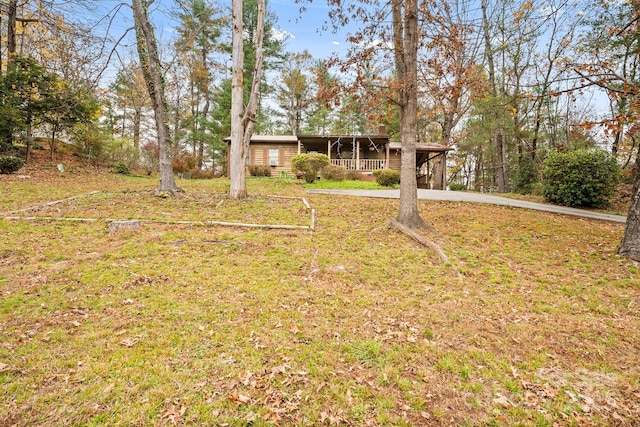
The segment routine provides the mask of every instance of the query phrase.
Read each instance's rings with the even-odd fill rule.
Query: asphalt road
[[[481,203],[544,211],[558,214],[575,216],[599,220],[626,223],[626,216],[601,213],[593,211],[527,201],[515,199],[480,193],[451,191],[418,189],[418,198],[422,200],[450,201],[476,203]],[[331,194],[353,196],[399,199],[399,189],[381,190],[349,190],[327,189],[310,189],[307,193],[316,194]]]

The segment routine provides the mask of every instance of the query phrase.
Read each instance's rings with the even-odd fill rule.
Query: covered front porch
[[[298,138],[298,153],[318,153],[328,155],[331,164],[350,170],[356,170],[364,172],[371,172],[375,170],[391,167],[389,161],[388,153],[389,135],[383,135],[335,136],[318,136],[300,135]]]

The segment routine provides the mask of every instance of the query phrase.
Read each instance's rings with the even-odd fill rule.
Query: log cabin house
[[[252,135],[249,153],[247,157],[247,165],[271,165],[272,176],[293,175],[291,160],[295,155],[302,153],[318,153],[328,155],[331,164],[348,169],[361,171],[364,179],[373,179],[372,172],[377,169],[387,168],[399,171],[401,166],[400,157],[402,145],[398,142],[391,142],[389,137],[383,130],[377,135],[257,135]],[[429,163],[440,156],[446,161],[446,155],[452,148],[437,144],[430,144],[418,143],[416,149],[416,170],[419,187],[427,188],[430,181]],[[230,144],[230,138],[226,137],[225,141]],[[446,183],[446,178],[441,181]]]

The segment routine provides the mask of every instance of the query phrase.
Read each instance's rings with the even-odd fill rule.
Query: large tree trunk
[[[628,212],[626,225],[624,234],[618,250],[618,254],[637,261],[640,261],[640,167],[636,172],[636,176],[632,196],[631,204]]]
[[[243,42],[242,38],[244,30],[242,7],[242,0],[232,0],[232,94],[231,117],[231,138],[229,162],[230,186],[230,197],[235,198],[241,198],[246,197],[246,173],[245,168],[246,150],[244,144],[243,107],[243,73],[244,61]]]
[[[401,176],[399,210],[397,222],[411,229],[425,228],[426,224],[420,216],[418,209],[416,167],[417,119],[417,61],[418,39],[418,9],[417,0],[394,0],[392,5],[394,40],[394,51],[397,81],[399,86],[400,92],[399,100],[402,148],[401,153]]]
[[[232,19],[233,23],[232,44],[232,60],[233,64],[232,79],[231,139],[230,165],[229,163],[231,183],[229,197],[236,198],[246,197],[246,173],[245,168],[246,156],[249,151],[249,146],[256,120],[263,58],[262,53],[262,47],[264,31],[265,7],[265,0],[257,0],[257,28],[254,35],[255,67],[252,73],[252,83],[250,95],[246,110],[243,114],[242,104],[243,100],[243,75],[244,59],[242,38],[245,25],[242,21],[242,0],[233,0]]]
[[[173,194],[181,191],[176,185],[173,172],[170,133],[166,113],[167,111],[162,72],[155,36],[147,15],[148,0],[132,0],[132,6],[136,31],[137,47],[141,66],[154,109],[159,151],[160,185],[156,191]]]

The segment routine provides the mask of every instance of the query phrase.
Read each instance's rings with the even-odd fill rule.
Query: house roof
[[[291,135],[260,135],[254,134],[250,141],[254,143],[263,143],[284,144],[282,143],[296,144],[299,142],[303,144],[326,144],[328,140],[333,142],[340,140],[346,143],[354,140],[369,141],[380,144],[389,144],[389,148],[393,150],[401,150],[402,145],[398,142],[389,142],[390,137],[387,135]],[[417,143],[416,148],[417,152],[424,153],[445,153],[454,149],[441,144],[429,143]],[[223,140],[229,143],[231,138],[227,137]]]
[[[386,143],[390,140],[388,135],[300,135],[296,136],[292,135],[259,135],[253,134],[250,142],[257,143],[270,143],[279,144],[286,143],[297,144],[298,142],[302,143],[313,144],[326,143],[328,141],[332,141],[341,140],[345,142],[349,142],[354,140],[367,141],[373,141],[377,143]],[[231,138],[227,137],[223,140],[229,144]]]
[[[251,138],[251,142],[274,143],[298,143],[298,137],[293,135],[258,135],[254,134]],[[231,136],[224,138],[225,143],[231,141]]]
[[[387,135],[300,135],[299,139],[301,143],[327,143],[328,140],[334,142],[338,140],[342,141],[346,143],[356,140],[363,141],[373,141],[379,143],[387,143],[390,137]]]

